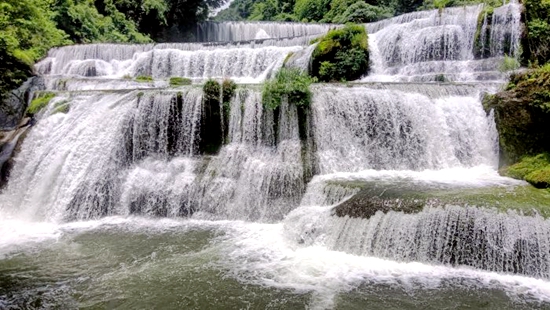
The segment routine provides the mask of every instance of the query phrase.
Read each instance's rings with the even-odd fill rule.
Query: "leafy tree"
[[[0,3],[0,42],[5,52],[30,65],[36,60],[44,55],[47,50],[53,46],[68,43],[64,32],[56,28],[56,24],[50,20],[53,14],[47,2],[38,0],[5,0]]]
[[[101,42],[147,42],[151,41],[148,37],[138,32],[134,23],[126,19],[125,15],[119,12],[111,2],[104,9],[110,13],[106,16],[99,13],[92,0],[55,0],[53,9],[55,10],[54,20],[60,29],[64,30],[69,36],[72,41],[80,43]]]
[[[278,3],[277,0],[267,0],[263,2],[258,2],[253,5],[252,12],[248,20],[259,20],[270,21],[274,20],[279,13]]]
[[[375,6],[366,3],[362,1],[357,1],[346,9],[341,15],[335,17],[332,21],[336,23],[365,23],[377,21],[386,18],[392,17],[392,12],[388,9],[383,7]]]
[[[322,20],[325,14],[329,11],[330,7],[330,0],[297,0],[294,8],[294,12],[297,19],[301,21],[318,21]]]

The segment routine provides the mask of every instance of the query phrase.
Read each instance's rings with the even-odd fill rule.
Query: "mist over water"
[[[16,157],[10,180],[0,197],[0,309],[14,305],[31,308],[235,308],[342,309],[355,308],[390,309],[419,308],[440,309],[452,304],[459,308],[522,309],[550,308],[549,222],[543,216],[518,210],[500,211],[498,195],[486,206],[467,205],[437,200],[416,213],[380,212],[369,218],[337,216],[333,207],[369,189],[385,202],[400,203],[413,194],[451,191],[459,196],[475,190],[514,191],[525,183],[498,176],[498,138],[492,113],[484,110],[480,101],[485,92],[496,92],[507,77],[498,70],[503,57],[518,55],[521,5],[512,3],[496,9],[491,20],[483,21],[489,46],[474,54],[476,25],[483,8],[476,6],[412,13],[367,25],[372,69],[362,80],[347,84],[313,84],[313,100],[308,112],[285,100],[277,111],[263,108],[259,85],[286,64],[306,69],[313,50],[310,40],[336,26],[283,23],[208,23],[200,26],[196,37],[203,42],[137,45],[95,44],[54,48],[36,67],[49,90],[57,93],[26,137]],[[213,114],[199,85],[169,87],[169,77],[189,77],[195,85],[209,78],[230,78],[240,83],[233,97],[218,108],[230,110],[217,124],[204,122]],[[215,154],[203,151],[208,131],[218,126],[224,134],[222,147]],[[152,82],[135,81],[141,75],[154,77]],[[57,112],[61,105],[69,105],[68,113]]]

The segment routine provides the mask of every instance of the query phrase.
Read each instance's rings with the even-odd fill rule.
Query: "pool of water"
[[[307,246],[296,243],[287,237],[289,225],[251,223],[236,221],[179,220],[111,217],[96,221],[62,224],[38,223],[4,220],[0,231],[0,309],[244,309],[517,309],[550,309],[550,283],[545,280],[459,268],[412,263],[403,263],[370,257],[361,257],[326,249],[321,242]]]

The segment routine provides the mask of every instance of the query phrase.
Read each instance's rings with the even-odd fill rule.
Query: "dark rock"
[[[421,191],[410,190],[401,188],[390,188],[374,184],[364,186],[360,191],[349,199],[336,206],[333,210],[334,214],[341,217],[348,216],[354,218],[369,218],[379,211],[386,213],[390,211],[409,213],[416,213],[421,211],[426,204],[430,203],[430,199],[426,198]]]
[[[0,131],[8,131],[16,129],[22,118],[27,107],[28,102],[34,91],[44,90],[45,86],[43,78],[39,77],[33,77],[29,79],[21,86],[17,89],[10,92],[0,104]]]
[[[487,111],[494,110],[496,124],[499,135],[501,166],[513,164],[525,156],[550,152],[550,128],[547,124],[550,120],[550,94],[548,90],[550,86],[550,67],[546,66],[539,69],[519,72],[512,75],[507,90],[494,95],[487,95],[484,100],[484,106]]]
[[[12,169],[14,165],[14,158],[16,154],[20,152],[22,144],[28,132],[29,127],[24,127],[15,132],[13,132],[4,144],[0,145],[0,189],[2,189],[7,183]]]

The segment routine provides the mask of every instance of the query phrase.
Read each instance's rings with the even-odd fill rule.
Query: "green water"
[[[316,249],[314,254],[308,254],[309,249],[290,250],[282,255],[277,254],[277,245],[269,238],[281,231],[278,225],[231,223],[188,226],[183,222],[180,226],[157,227],[135,227],[123,225],[105,225],[84,229],[65,229],[55,238],[29,243],[23,243],[0,256],[0,309],[550,309],[550,305],[542,302],[531,295],[510,295],[506,290],[482,285],[477,280],[448,277],[433,282],[429,277],[411,275],[392,280],[392,274],[376,273],[367,276],[359,269],[373,267],[371,261],[345,254]],[[240,252],[251,244],[258,244],[256,250],[232,257],[232,253]],[[382,259],[373,263],[386,264]],[[240,229],[234,230],[232,224]],[[257,267],[264,266],[266,270]]]

